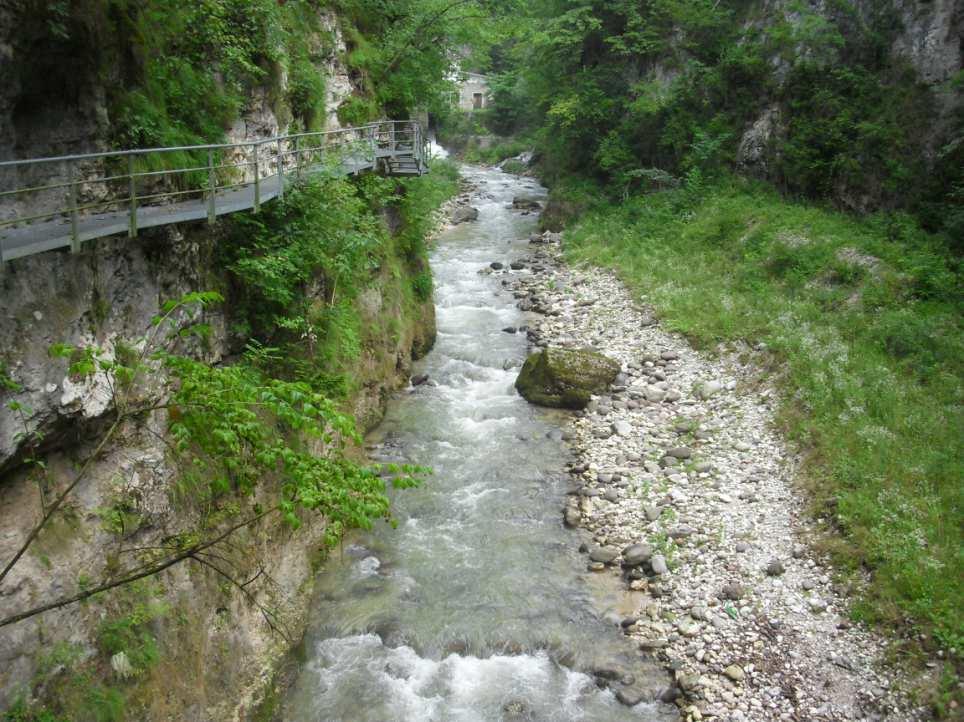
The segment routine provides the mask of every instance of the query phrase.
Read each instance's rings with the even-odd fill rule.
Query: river
[[[527,253],[537,218],[509,208],[515,194],[544,195],[534,180],[467,166],[463,173],[475,186],[479,220],[443,232],[432,255],[438,323],[437,345],[415,370],[431,380],[391,402],[385,420],[368,440],[375,460],[418,463],[435,469],[421,488],[393,493],[397,529],[384,524],[371,533],[353,535],[323,568],[318,579],[311,626],[305,642],[305,661],[284,704],[283,718],[290,722],[348,721],[633,720],[672,719],[672,708],[646,701],[629,708],[598,680],[600,670],[615,669],[653,690],[666,681],[625,639],[616,622],[636,604],[612,575],[588,572],[586,558],[577,551],[580,538],[563,527],[561,512],[568,487],[560,416],[529,406],[512,387],[527,350],[525,333],[505,333],[503,328],[525,326],[527,319],[501,284],[500,274],[478,274],[494,260],[505,264]]]

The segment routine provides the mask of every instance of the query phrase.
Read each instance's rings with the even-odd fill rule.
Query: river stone
[[[616,699],[626,706],[633,707],[641,703],[646,697],[646,692],[641,688],[633,686],[620,688],[616,693]]]
[[[451,216],[451,222],[456,225],[466,222],[477,220],[480,212],[476,208],[467,206],[460,206],[454,210]]]
[[[586,407],[592,395],[604,393],[620,372],[620,364],[616,361],[591,350],[548,348],[527,357],[515,386],[526,400],[537,405],[569,409],[582,409]]]
[[[692,454],[692,450],[686,447],[675,447],[670,449],[666,453],[666,455],[672,457],[683,460],[691,458]]]
[[[666,563],[665,558],[661,553],[653,555],[650,563],[652,570],[655,575],[665,575],[669,571]]]
[[[773,558],[768,563],[765,570],[768,576],[779,576],[785,573],[785,568],[782,562],[778,558]]]
[[[536,197],[524,195],[518,195],[513,198],[512,206],[516,209],[527,210],[541,210],[541,203]]]
[[[710,398],[720,392],[723,388],[722,382],[715,380],[707,381],[702,384],[699,389],[699,396],[705,400]]]
[[[619,553],[617,550],[610,547],[597,547],[592,550],[589,555],[590,559],[595,562],[600,562],[606,564],[610,563],[615,560]]]
[[[735,682],[741,682],[745,677],[745,672],[739,665],[729,665],[723,670],[726,677]]]
[[[629,546],[624,549],[622,553],[624,566],[629,567],[634,567],[649,561],[653,553],[652,547],[648,544],[642,543],[638,543]]]
[[[623,420],[619,420],[612,423],[612,428],[616,435],[623,437],[626,437],[631,435],[633,427],[629,422]]]

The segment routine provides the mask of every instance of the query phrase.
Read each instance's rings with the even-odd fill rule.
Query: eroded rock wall
[[[141,232],[140,238],[112,237],[84,244],[82,254],[50,252],[6,263],[0,276],[0,371],[23,389],[0,386],[0,561],[9,560],[40,516],[54,489],[63,488],[93,451],[100,431],[113,421],[107,378],[79,380],[67,374],[67,361],[49,356],[51,344],[96,345],[112,356],[119,342],[142,337],[165,302],[192,291],[227,289],[228,279],[216,259],[219,227],[196,223]],[[323,519],[306,519],[296,534],[278,519],[269,518],[237,536],[231,561],[239,578],[259,577],[252,589],[262,604],[280,613],[284,635],[271,628],[259,607],[233,591],[217,575],[191,561],[165,572],[161,588],[144,592],[167,608],[149,627],[160,651],[159,660],[140,676],[129,680],[105,662],[97,645],[98,629],[112,614],[125,611],[113,596],[55,611],[0,629],[0,712],[19,699],[49,699],[73,667],[83,667],[92,684],[120,684],[128,698],[129,719],[202,721],[246,719],[253,711],[277,660],[289,650],[305,625],[313,565],[322,549]],[[122,547],[148,547],[189,528],[200,512],[180,492],[164,436],[169,421],[161,410],[135,423],[126,423],[92,465],[65,508],[0,586],[0,616],[60,598],[119,563]],[[29,66],[43,49],[43,28],[17,30],[11,5],[0,5],[0,160],[103,150],[110,126],[105,97],[112,76],[97,72],[103,58],[76,58],[57,98],[33,94],[36,72],[44,72],[46,59]],[[407,382],[412,358],[427,351],[434,339],[434,308],[430,301],[416,308],[401,302],[401,284],[410,283],[387,268],[375,276],[356,302],[363,328],[393,328],[397,332],[367,339],[354,370],[358,391],[348,404],[364,427],[377,423],[392,392]],[[252,92],[242,117],[227,132],[231,140],[249,140],[285,132],[292,120],[263,87]],[[180,351],[215,365],[228,359],[244,345],[231,331],[230,308],[203,312],[212,333],[204,340],[178,341]],[[326,77],[328,121],[336,127],[338,106],[354,90],[340,54],[345,50],[335,15],[322,18],[334,46],[317,67]],[[133,530],[107,523],[102,516],[120,498],[139,521]],[[161,379],[147,378],[140,392],[149,399],[162,393]],[[26,209],[0,203],[0,219]],[[45,476],[25,460],[30,455],[45,462]],[[2,187],[25,180],[0,173]],[[70,650],[71,661],[51,663]],[[277,493],[268,482],[261,494]]]

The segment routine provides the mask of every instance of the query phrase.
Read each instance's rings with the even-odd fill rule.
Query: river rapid
[[[441,233],[432,256],[438,324],[438,344],[414,369],[430,380],[390,402],[386,419],[368,440],[374,460],[415,463],[432,467],[435,473],[419,488],[392,493],[397,529],[384,524],[370,533],[352,535],[320,572],[303,665],[285,700],[282,717],[289,722],[351,721],[630,720],[674,719],[673,708],[651,701],[667,680],[620,632],[618,620],[635,611],[636,600],[623,592],[613,575],[588,572],[586,557],[577,551],[580,538],[563,527],[561,513],[568,487],[562,415],[530,406],[516,392],[513,384],[527,352],[526,334],[502,331],[528,323],[498,275],[478,273],[495,260],[507,265],[530,250],[526,238],[536,229],[537,217],[510,209],[514,195],[544,196],[545,191],[532,180],[508,175],[497,170],[465,167],[463,173],[476,188],[473,204],[480,212],[479,219]],[[604,678],[615,674],[653,692],[632,708],[620,702]]]

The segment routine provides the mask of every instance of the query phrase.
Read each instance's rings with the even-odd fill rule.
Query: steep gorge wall
[[[208,569],[189,561],[164,573],[158,585],[150,581],[0,629],[0,711],[20,700],[58,700],[77,719],[115,719],[208,721],[244,719],[251,715],[276,663],[299,637],[306,620],[313,567],[323,554],[324,520],[308,516],[297,532],[273,516],[233,537],[232,567],[238,578],[258,580],[250,587],[261,604],[279,613],[285,635],[271,629],[261,609]],[[113,419],[106,377],[71,378],[64,361],[48,355],[51,344],[96,345],[112,356],[119,342],[142,337],[165,302],[193,291],[219,290],[230,296],[228,272],[218,264],[217,246],[223,241],[224,222],[211,227],[200,223],[150,230],[133,241],[119,236],[85,244],[82,254],[47,253],[7,263],[0,278],[0,377],[16,383],[0,387],[0,560],[10,559],[51,498],[93,453],[100,432]],[[189,528],[199,510],[178,491],[178,471],[168,453],[164,412],[126,423],[94,462],[68,503],[0,587],[2,615],[58,599],[122,561],[122,549],[155,545]],[[124,82],[122,75],[102,72],[112,51],[110,40],[91,56],[93,36],[71,36],[88,50],[71,58],[67,50],[49,57],[49,27],[18,27],[7,5],[0,9],[0,159],[101,150],[111,142],[110,84]],[[372,274],[353,305],[363,332],[360,352],[351,369],[356,391],[344,404],[365,428],[377,423],[391,393],[407,382],[412,359],[432,347],[435,331],[432,301],[410,302],[410,275],[422,270],[403,259]],[[277,99],[286,96],[287,79],[283,72],[268,86],[251,88],[242,115],[225,132],[234,141],[284,133],[293,121],[291,109]],[[228,363],[243,347],[230,303],[202,312],[211,330],[208,338],[179,341],[177,351],[212,364]],[[102,646],[105,625],[116,619],[135,620],[133,635],[150,635],[156,654],[146,669],[129,678]],[[324,79],[328,127],[337,127],[337,108],[354,90],[342,58],[345,47],[334,14],[320,18],[334,46],[315,66]],[[132,530],[104,522],[104,513],[121,502],[137,524]],[[148,378],[142,391],[147,398],[160,393],[161,378]],[[46,472],[24,462],[28,456],[44,461]],[[398,225],[392,210],[385,210],[385,225]]]
[[[934,106],[931,127],[927,129],[928,152],[932,157],[941,141],[945,141],[955,114],[961,110],[961,93],[949,84],[964,67],[964,2],[960,0],[893,0],[894,17],[890,21],[896,27],[887,50],[894,62],[907,64],[917,74],[917,81],[930,92]],[[764,0],[756,12],[751,13],[752,20],[746,24],[745,31],[766,30],[778,19],[786,18],[798,26],[804,22],[801,8],[843,28],[845,35],[857,35],[860,24],[872,25],[884,6],[879,0],[858,0],[848,4],[852,12],[845,13],[834,0],[810,0],[802,4],[797,0]],[[765,177],[772,176],[779,137],[785,134],[789,120],[787,110],[772,98],[759,109],[759,114],[740,138],[737,162],[745,171]],[[771,60],[773,76],[779,89],[790,71],[791,65],[788,59],[774,56]]]

